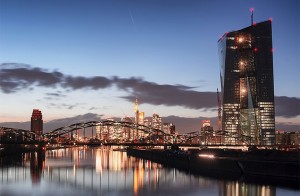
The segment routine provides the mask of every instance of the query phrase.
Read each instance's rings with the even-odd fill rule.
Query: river
[[[55,196],[64,195],[68,196],[95,195],[132,195],[136,196],[141,195],[170,195],[175,196],[186,195],[219,195],[234,196],[253,195],[270,196],[281,195],[285,196],[300,195],[300,190],[291,189],[278,185],[271,185],[267,183],[247,183],[237,180],[222,179],[222,177],[207,177],[190,173],[176,169],[163,167],[162,165],[149,161],[127,156],[126,152],[119,151],[115,150],[111,147],[73,147],[53,150],[49,150],[45,152],[24,153],[24,154],[1,159],[0,180],[0,195],[17,196],[17,195],[28,196]]]

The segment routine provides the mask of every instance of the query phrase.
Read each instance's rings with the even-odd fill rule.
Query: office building
[[[162,118],[157,114],[153,114],[152,119],[152,128],[160,130],[162,130]]]
[[[274,102],[273,58],[271,19],[260,23],[252,23],[252,25],[243,29],[226,33],[218,41],[219,46],[220,68],[221,92],[222,116],[222,130],[227,134],[223,138],[224,144],[250,144],[255,145],[259,144],[264,145],[272,145],[275,141],[275,125]]]
[[[42,139],[41,136],[43,133],[43,124],[42,113],[41,111],[37,109],[33,109],[32,115],[31,118],[31,131],[35,133],[35,137],[34,138],[35,140],[39,140]]]

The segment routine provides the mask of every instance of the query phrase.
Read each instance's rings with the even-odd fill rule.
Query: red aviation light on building
[[[258,24],[255,22],[253,22],[253,26],[256,26]]]
[[[271,48],[271,52],[274,53],[275,49],[273,48]]]
[[[273,20],[273,18],[269,18],[269,21],[272,22]]]
[[[258,48],[256,47],[252,50],[254,50],[254,52],[258,52]]]
[[[221,39],[221,41],[230,33],[228,32],[225,33],[219,38],[219,42]]]
[[[250,12],[254,12],[255,9],[252,7],[250,8]]]

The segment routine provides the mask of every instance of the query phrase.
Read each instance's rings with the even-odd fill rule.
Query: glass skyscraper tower
[[[218,41],[219,46],[220,68],[221,91],[222,115],[222,129],[226,134],[223,139],[224,144],[238,144],[271,145],[275,143],[275,125],[274,102],[273,58],[271,19],[260,23],[256,23],[243,29],[226,33]]]

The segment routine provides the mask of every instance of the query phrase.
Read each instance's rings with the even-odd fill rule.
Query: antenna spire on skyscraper
[[[138,111],[138,98],[136,96],[134,108],[134,112],[137,113]]]
[[[253,25],[253,18],[254,8],[252,8],[254,7],[250,8],[251,16],[251,25]]]

